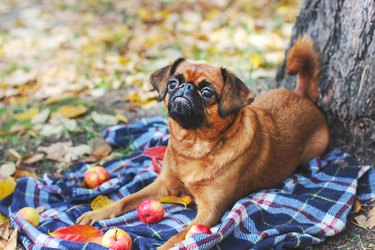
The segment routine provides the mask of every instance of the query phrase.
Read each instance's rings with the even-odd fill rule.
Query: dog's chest
[[[175,168],[176,173],[179,178],[187,187],[200,181],[207,179],[209,179],[211,175],[212,164],[213,164],[208,158],[200,159],[187,159],[183,157],[176,157]]]

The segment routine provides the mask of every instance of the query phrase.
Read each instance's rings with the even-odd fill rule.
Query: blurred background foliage
[[[13,160],[8,149],[13,149],[23,155],[34,155],[37,147],[67,140],[75,145],[99,136],[102,128],[146,116],[161,114],[162,109],[156,101],[156,94],[149,83],[148,78],[151,72],[172,62],[178,57],[182,57],[228,68],[233,71],[256,92],[268,89],[268,83],[273,81],[277,67],[283,59],[294,22],[299,10],[299,0],[265,0],[261,1],[233,0],[198,1],[104,0],[1,0],[0,6],[0,163]]]

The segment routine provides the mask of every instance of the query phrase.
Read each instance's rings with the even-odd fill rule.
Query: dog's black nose
[[[181,90],[185,91],[183,90],[187,89],[185,90],[189,90],[193,91],[195,87],[194,86],[193,84],[189,83],[182,83],[180,86]]]

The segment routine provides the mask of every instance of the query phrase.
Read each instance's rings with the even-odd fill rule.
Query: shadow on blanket
[[[375,198],[375,170],[369,166],[360,166],[351,156],[334,149],[322,158],[315,158],[310,163],[300,167],[295,174],[273,189],[262,190],[244,197],[222,216],[221,223],[213,228],[213,235],[197,235],[179,244],[175,249],[263,249],[304,248],[323,242],[326,237],[337,234],[343,230],[348,222],[348,215],[355,199],[365,202]],[[77,243],[56,239],[48,235],[48,231],[52,232],[59,227],[73,225],[77,217],[90,209],[90,201],[98,195],[103,194],[117,200],[144,187],[153,181],[157,175],[152,163],[153,157],[143,150],[151,147],[168,145],[168,129],[165,121],[160,118],[149,118],[130,124],[113,127],[104,131],[103,136],[112,146],[131,147],[134,151],[128,156],[120,159],[109,161],[104,164],[111,176],[111,180],[103,184],[97,189],[86,189],[81,187],[84,173],[89,165],[81,163],[71,168],[62,179],[54,179],[46,174],[43,179],[22,178],[18,180],[15,192],[0,202],[0,211],[11,218],[12,225],[21,228],[20,240],[27,249],[107,249],[95,243]],[[136,211],[132,211],[117,218],[97,222],[94,226],[105,231],[114,226],[124,229],[131,235],[133,242],[133,249],[154,249],[189,224],[196,214],[196,210],[192,207],[186,209],[182,206],[165,204],[166,214],[161,222],[149,226],[138,220]],[[47,209],[41,214],[41,224],[37,229],[12,213],[26,206],[36,207],[43,206]]]

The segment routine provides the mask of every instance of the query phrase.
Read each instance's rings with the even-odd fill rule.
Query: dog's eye
[[[204,96],[206,98],[212,98],[214,96],[213,92],[209,89],[208,88],[204,88],[201,92],[202,96]]]
[[[169,81],[168,85],[168,89],[171,90],[172,90],[176,88],[178,84],[178,80],[177,79],[173,79]]]

